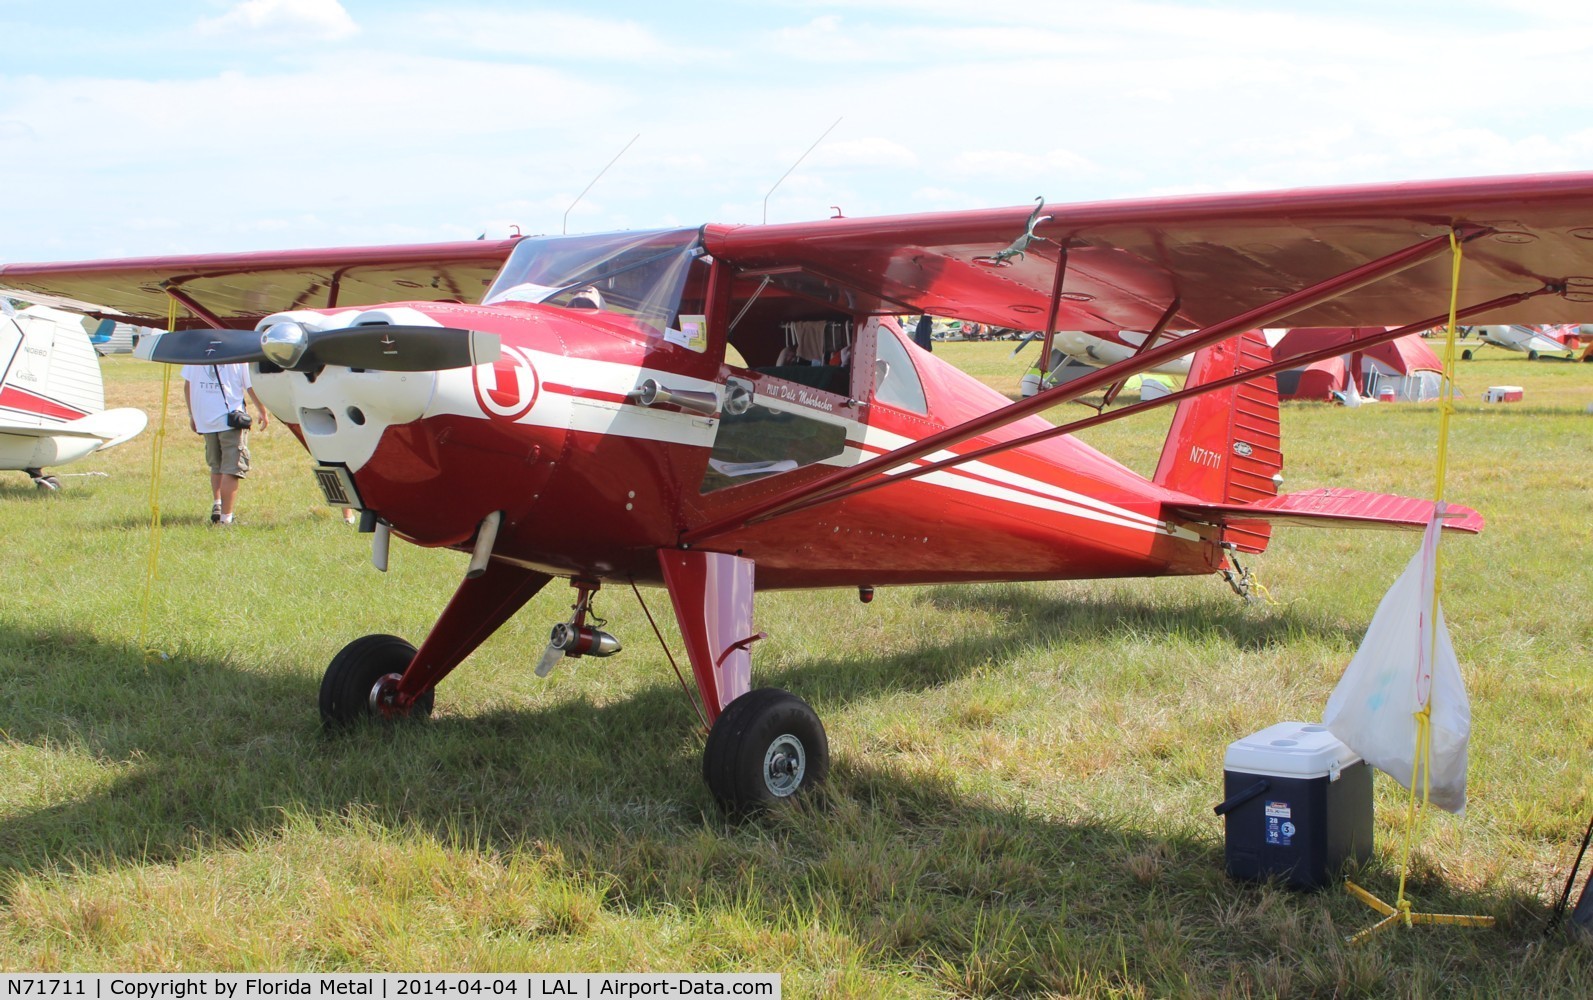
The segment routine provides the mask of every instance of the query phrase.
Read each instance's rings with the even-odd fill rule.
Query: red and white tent
[[[1437,398],[1442,380],[1442,362],[1419,335],[1412,334],[1364,350],[1321,361],[1280,373],[1278,379],[1280,396],[1285,399],[1332,400],[1333,394],[1355,391],[1359,396],[1401,401],[1419,401]],[[1280,360],[1351,340],[1359,331],[1355,328],[1300,328],[1288,331],[1273,347],[1274,357]]]

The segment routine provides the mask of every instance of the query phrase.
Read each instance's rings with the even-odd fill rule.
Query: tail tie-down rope
[[[1428,685],[1419,710],[1415,712],[1416,740],[1406,813],[1406,830],[1402,848],[1398,895],[1392,906],[1348,879],[1345,884],[1348,892],[1384,917],[1379,922],[1345,939],[1349,944],[1359,944],[1389,927],[1428,924],[1473,927],[1492,927],[1496,920],[1490,916],[1415,912],[1405,893],[1418,818],[1417,789],[1421,789],[1421,804],[1428,806],[1431,788],[1432,716],[1432,686]],[[1435,516],[1442,516],[1447,465],[1450,422],[1454,409],[1455,386],[1453,377],[1456,346],[1456,316],[1462,251],[1456,235],[1451,230],[1452,272],[1450,303],[1443,362],[1444,368],[1439,401],[1439,429],[1435,480]],[[1437,662],[1440,627],[1441,562],[1435,552],[1432,572],[1433,586],[1431,607],[1427,608],[1431,624],[1427,661],[1429,665]]]

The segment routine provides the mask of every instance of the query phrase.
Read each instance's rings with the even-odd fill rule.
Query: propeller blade
[[[300,370],[328,364],[379,371],[433,371],[473,366],[495,361],[500,355],[500,338],[496,334],[446,327],[375,324],[310,332],[308,349],[303,360],[295,367]]]
[[[265,356],[261,349],[260,334],[253,330],[223,329],[194,329],[158,333],[141,337],[134,351],[135,356],[147,360],[170,364],[189,364],[198,365],[245,363],[263,361]]]

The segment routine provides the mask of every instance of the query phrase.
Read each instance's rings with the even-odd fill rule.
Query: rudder
[[[1246,504],[1276,495],[1282,460],[1276,379],[1269,375],[1189,399],[1178,405],[1153,478],[1158,485],[1208,502]],[[1271,364],[1272,352],[1260,330],[1252,330],[1237,338],[1196,351],[1186,386],[1204,384]],[[1223,539],[1245,552],[1263,552],[1270,537],[1270,525],[1260,521],[1227,524]]]

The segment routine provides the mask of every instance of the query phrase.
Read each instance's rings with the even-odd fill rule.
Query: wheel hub
[[[397,688],[402,675],[398,673],[390,673],[380,677],[372,687],[368,696],[368,706],[371,714],[390,718],[397,714]]]
[[[783,734],[773,740],[765,754],[763,773],[766,785],[771,793],[779,797],[788,797],[799,789],[806,772],[807,764],[805,748],[798,738],[789,734]]]

